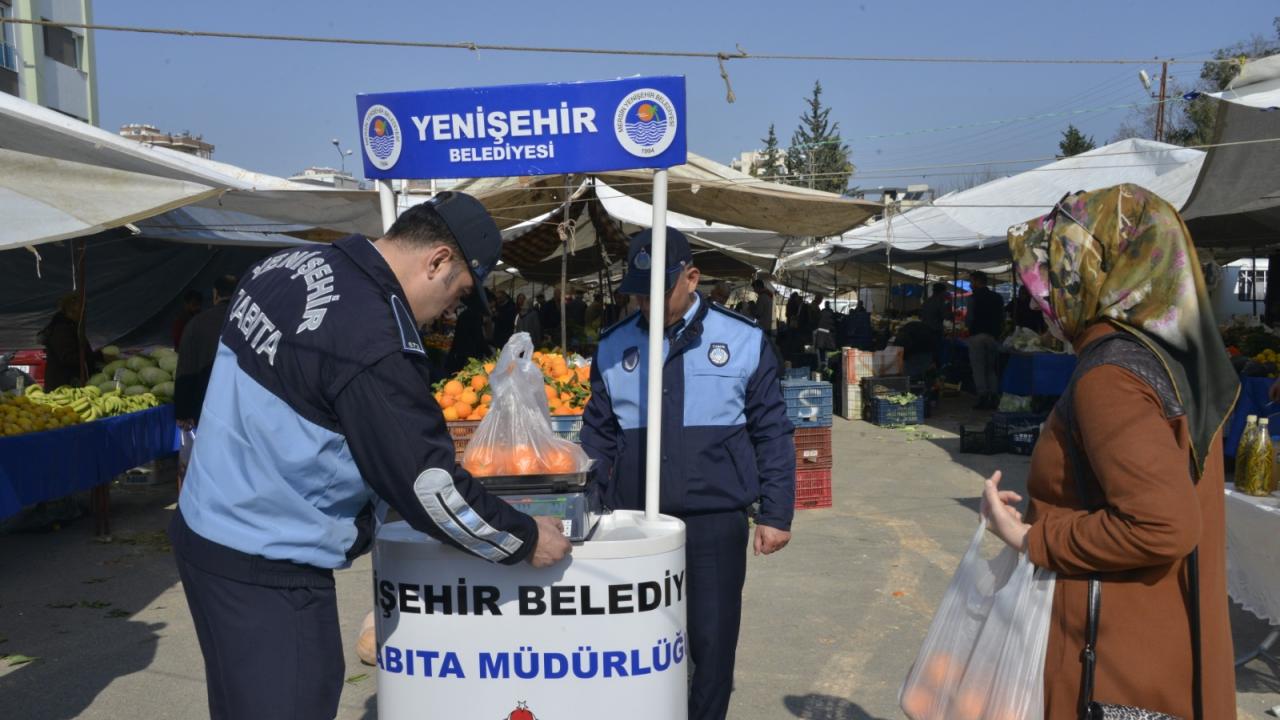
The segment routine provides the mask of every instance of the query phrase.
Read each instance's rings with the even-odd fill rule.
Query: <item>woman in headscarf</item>
[[[1046,719],[1079,718],[1090,575],[1102,580],[1093,701],[1164,712],[1181,718],[1217,720],[1236,717],[1233,658],[1226,589],[1222,430],[1240,389],[1218,334],[1190,235],[1172,205],[1134,184],[1066,196],[1048,215],[1010,229],[1010,247],[1020,275],[1055,335],[1075,348],[1082,364],[1068,391],[1046,425],[1032,457],[1027,489],[1031,497],[1025,521],[1014,508],[1020,496],[998,489],[999,472],[985,485],[982,510],[994,532],[1011,546],[1027,552],[1032,563],[1057,573],[1045,666]],[[1201,713],[1196,713],[1190,572],[1198,564]],[[1114,341],[1145,357],[1136,364],[1097,361]],[[1154,369],[1140,377],[1131,367]]]

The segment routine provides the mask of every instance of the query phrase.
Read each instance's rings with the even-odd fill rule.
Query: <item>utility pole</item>
[[[1155,133],[1155,140],[1158,142],[1164,142],[1165,113],[1168,61],[1162,63],[1162,67],[1158,100]]]

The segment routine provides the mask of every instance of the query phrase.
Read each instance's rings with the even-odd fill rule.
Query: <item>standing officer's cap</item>
[[[625,294],[645,294],[649,293],[651,270],[652,230],[646,229],[631,236],[626,273],[618,289]],[[666,273],[665,290],[670,291],[682,271],[692,264],[692,255],[688,240],[684,234],[672,228],[666,228]]]

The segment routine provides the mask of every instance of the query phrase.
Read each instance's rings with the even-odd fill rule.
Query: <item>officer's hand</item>
[[[788,544],[791,536],[790,532],[763,525],[757,524],[754,542],[754,555],[768,555],[780,550]]]
[[[1271,402],[1280,402],[1280,380],[1278,380],[1269,388],[1269,398]]]
[[[538,531],[537,544],[533,553],[529,556],[528,560],[533,567],[538,568],[548,567],[558,562],[571,552],[571,544],[564,534],[562,520],[546,516],[535,516]]]

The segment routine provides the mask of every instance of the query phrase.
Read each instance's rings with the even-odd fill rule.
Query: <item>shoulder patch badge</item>
[[[393,294],[389,298],[395,320],[398,328],[402,345],[402,351],[419,355],[426,356],[425,349],[422,344],[420,335],[411,314],[399,297]]]
[[[723,367],[730,361],[730,354],[728,346],[724,343],[717,342],[711,344],[708,351],[708,359],[715,367]]]
[[[632,372],[638,367],[639,361],[639,348],[634,346],[624,351],[622,361],[622,366],[625,371]]]

